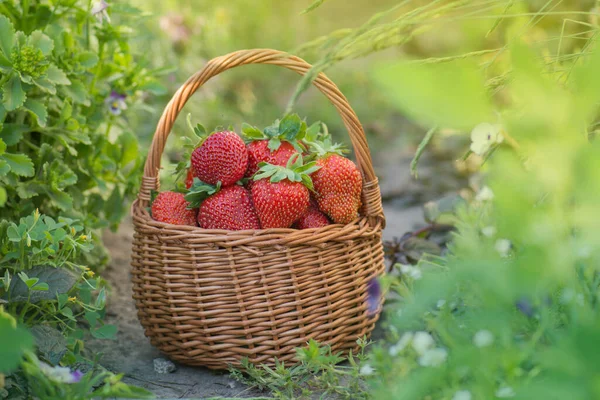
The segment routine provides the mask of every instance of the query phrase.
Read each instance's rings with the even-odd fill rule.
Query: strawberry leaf
[[[187,208],[190,209],[198,208],[205,199],[219,191],[221,187],[221,182],[218,182],[217,185],[212,185],[205,183],[201,181],[195,177],[192,186],[189,190],[187,194],[185,195],[185,199],[189,204]]]
[[[245,138],[249,140],[256,140],[265,139],[265,134],[259,129],[246,123],[242,123],[242,133]]]
[[[280,147],[281,143],[281,140],[277,138],[273,138],[269,140],[268,145],[268,149],[272,151],[276,151]]]

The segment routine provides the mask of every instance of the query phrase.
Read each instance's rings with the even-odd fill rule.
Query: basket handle
[[[212,59],[199,71],[192,76],[179,88],[165,108],[157,126],[145,165],[140,192],[138,197],[141,203],[145,204],[149,203],[151,191],[159,188],[158,174],[166,140],[179,113],[189,99],[196,91],[200,87],[211,78],[231,68],[248,64],[269,64],[281,66],[303,75],[311,69],[311,65],[299,58],[280,51],[268,49],[255,49],[238,51]],[[369,224],[374,227],[377,223],[384,224],[384,218],[378,182],[374,170],[368,145],[363,128],[355,113],[344,96],[333,82],[322,73],[312,82],[330,101],[337,109],[348,131],[355,154],[357,164],[363,176],[363,198],[364,212],[369,220]]]

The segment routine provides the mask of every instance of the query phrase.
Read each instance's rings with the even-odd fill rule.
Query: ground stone
[[[155,358],[153,361],[154,368],[155,372],[159,373],[160,374],[166,374],[175,372],[177,368],[175,364],[169,360],[162,358]]]

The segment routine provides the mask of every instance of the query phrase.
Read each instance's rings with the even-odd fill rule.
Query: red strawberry
[[[310,204],[305,214],[300,217],[300,219],[295,222],[292,227],[298,229],[306,229],[323,227],[331,224],[326,215],[319,211],[316,205],[311,198]]]
[[[252,186],[252,197],[262,228],[288,228],[305,213],[309,206],[310,198],[308,187],[313,187],[308,174],[316,170],[315,162],[302,165],[302,157],[299,153],[296,157],[292,157],[288,162],[287,167],[276,166],[269,164],[262,164],[260,169],[254,177],[255,182]]]
[[[265,162],[274,165],[285,166],[292,155],[297,152],[293,145],[288,142],[281,142],[279,148],[273,151],[269,149],[269,140],[258,140],[249,143],[247,146],[248,154],[248,168],[245,175],[247,177],[251,177],[259,170],[258,163]]]
[[[234,184],[243,177],[247,169],[248,161],[248,154],[244,142],[235,132],[227,131],[220,131],[212,134],[197,148],[192,153],[191,159],[194,175],[204,182],[215,185],[220,181],[223,187],[229,186]]]
[[[187,225],[196,226],[196,210],[186,209],[190,205],[185,199],[183,193],[169,192],[160,192],[153,202],[151,208],[152,216],[154,220],[175,225]]]
[[[186,189],[190,189],[193,184],[194,175],[193,174],[193,169],[189,167],[185,181],[185,185]]]
[[[342,150],[340,145],[332,144],[329,136],[322,141],[310,142],[311,148],[317,155],[316,165],[321,168],[311,175],[316,194],[315,196],[320,210],[331,218],[334,223],[347,224],[357,218],[359,209],[361,206],[362,176],[356,165],[350,160],[341,155]]]
[[[244,124],[242,128],[242,134],[249,142],[247,146],[249,157],[248,169],[245,176],[251,178],[259,169],[258,163],[265,162],[274,165],[285,166],[292,155],[303,151],[298,140],[304,137],[307,131],[306,123],[296,114],[290,114],[261,131],[260,129]]]
[[[234,185],[222,189],[205,199],[200,206],[198,214],[198,222],[200,227],[206,229],[214,229],[237,230],[260,229],[259,219],[253,206],[249,191],[242,186]]]

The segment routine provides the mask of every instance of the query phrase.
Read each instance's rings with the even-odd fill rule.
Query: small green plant
[[[310,399],[317,395],[322,399],[368,399],[367,389],[362,377],[370,372],[360,365],[367,357],[365,351],[370,343],[365,339],[358,339],[359,350],[356,354],[350,353],[347,358],[342,357],[340,353],[332,353],[330,346],[321,344],[311,339],[306,347],[296,349],[299,364],[288,369],[284,363],[277,360],[274,368],[263,365],[255,366],[246,359],[242,360],[242,365],[245,371],[244,373],[233,368],[229,369],[233,377],[246,384],[264,390],[269,390],[278,399]],[[343,362],[348,365],[338,365]]]
[[[128,28],[101,18],[108,10],[99,11],[91,1],[4,1],[0,8],[0,143],[0,219],[16,220],[38,209],[45,214],[79,219],[88,228],[117,227],[127,208],[127,201],[136,191],[140,176],[140,158],[137,140],[125,117],[130,110],[143,112],[143,98],[149,93],[163,93],[164,89],[157,83],[156,74],[131,52],[128,42],[131,35]],[[109,8],[115,22],[137,23],[143,14],[131,7],[111,4]]]

